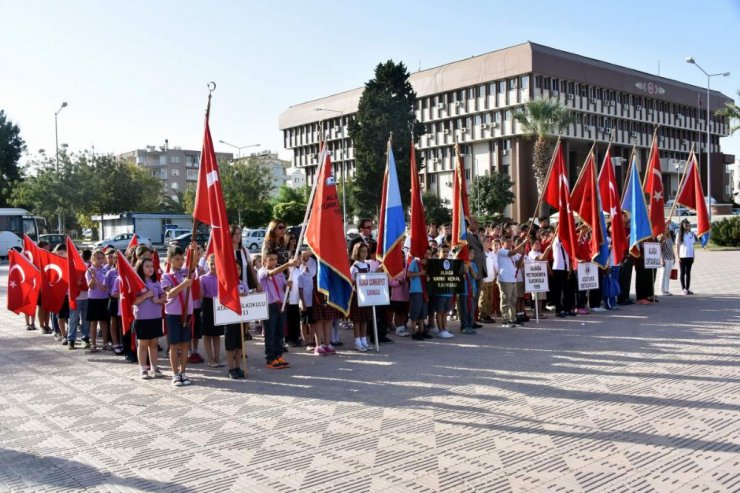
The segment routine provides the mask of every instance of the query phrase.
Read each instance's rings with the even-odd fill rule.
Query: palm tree
[[[729,120],[731,125],[730,130],[731,135],[740,129],[740,106],[733,102],[725,102],[725,107],[717,111],[716,111],[715,115],[725,117]],[[737,93],[740,98],[740,89]],[[732,123],[734,120],[734,124]]]
[[[174,195],[165,195],[160,199],[159,205],[161,212],[171,213],[178,214],[185,214],[185,205],[184,196],[183,192],[179,191]]]
[[[575,121],[574,115],[556,99],[536,99],[527,102],[522,108],[516,111],[513,117],[520,125],[525,137],[535,139],[532,167],[535,175],[538,192],[540,195],[544,188],[553,148],[552,134],[559,132]]]

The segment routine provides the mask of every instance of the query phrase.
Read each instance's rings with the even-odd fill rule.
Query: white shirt
[[[497,255],[493,251],[489,251],[485,253],[486,259],[486,264],[487,276],[483,278],[483,282],[487,283],[495,280],[497,267]]]
[[[289,280],[290,279],[292,283],[289,294],[289,299],[288,303],[291,305],[298,305],[300,300],[299,297],[299,287],[298,278],[301,273],[300,268],[296,267],[289,268],[290,274]]]
[[[553,261],[552,270],[570,270],[570,260],[567,253],[558,237],[556,237],[553,242],[553,246],[552,250],[553,256]]]
[[[516,282],[517,270],[515,257],[509,257],[509,250],[502,248],[497,253],[498,266],[499,270],[499,282]]]
[[[694,258],[694,245],[696,238],[693,232],[683,232],[683,240],[679,248],[679,258]]]

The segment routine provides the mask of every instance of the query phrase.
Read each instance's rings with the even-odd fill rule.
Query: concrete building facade
[[[272,183],[272,189],[271,194],[276,195],[279,188],[285,185],[291,186],[291,177],[288,172],[292,165],[290,161],[280,159],[277,153],[269,151],[253,153],[248,156],[244,156],[238,159],[247,162],[252,162],[258,165],[269,169]]]
[[[472,181],[493,171],[508,173],[514,182],[515,202],[507,213],[520,221],[532,215],[537,199],[537,192],[531,165],[533,142],[525,138],[513,117],[514,112],[530,99],[555,98],[575,113],[575,122],[562,132],[572,185],[591,145],[595,140],[600,165],[610,137],[612,141],[611,155],[618,181],[622,183],[634,144],[639,168],[646,162],[653,132],[657,125],[666,199],[674,197],[692,144],[696,147],[706,188],[706,110],[700,106],[707,89],[533,43],[528,42],[412,74],[409,80],[417,94],[416,115],[428,132],[417,142],[426,166],[422,172],[424,189],[450,200],[455,140],[461,144],[467,179]],[[352,142],[348,135],[348,121],[355,117],[363,88],[353,90],[292,106],[280,115],[279,127],[283,134],[285,148],[293,151],[292,166],[305,170],[308,184],[313,184],[322,132],[332,155],[337,178],[346,169],[351,176],[355,166]],[[721,152],[719,138],[728,135],[728,125],[724,118],[714,117],[709,121],[713,195],[719,202],[726,201],[727,179],[725,165],[735,160]],[[732,99],[712,90],[709,104],[712,112]]]

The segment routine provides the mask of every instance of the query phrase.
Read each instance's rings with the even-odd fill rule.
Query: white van
[[[8,250],[12,248],[22,249],[22,238],[24,234],[28,235],[31,239],[37,242],[40,234],[46,233],[47,227],[45,218],[35,216],[25,209],[15,208],[0,208],[0,259],[5,259],[8,255]]]

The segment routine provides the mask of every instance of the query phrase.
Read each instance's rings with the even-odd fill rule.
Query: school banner
[[[578,280],[578,290],[585,291],[599,288],[599,270],[597,264],[590,262],[579,262],[577,274]]]
[[[524,267],[525,291],[530,293],[545,292],[549,291],[548,278],[548,262],[544,261],[536,261],[532,262],[525,262]]]
[[[385,272],[380,273],[370,273],[358,274],[356,280],[356,290],[358,306],[363,307],[385,305],[389,305],[390,301],[388,277]]]
[[[656,269],[660,268],[661,264],[661,257],[662,259],[660,243],[654,242],[643,242],[644,260],[644,265],[645,269]]]
[[[241,316],[233,311],[229,308],[221,304],[218,298],[214,298],[213,304],[214,318],[214,325],[218,325],[237,324],[243,322],[247,322],[263,320],[267,320],[269,317],[267,293],[254,293],[247,295],[241,295]]]
[[[464,261],[457,259],[428,259],[426,269],[429,280],[428,283],[428,291],[430,295],[461,294],[464,292]]]

